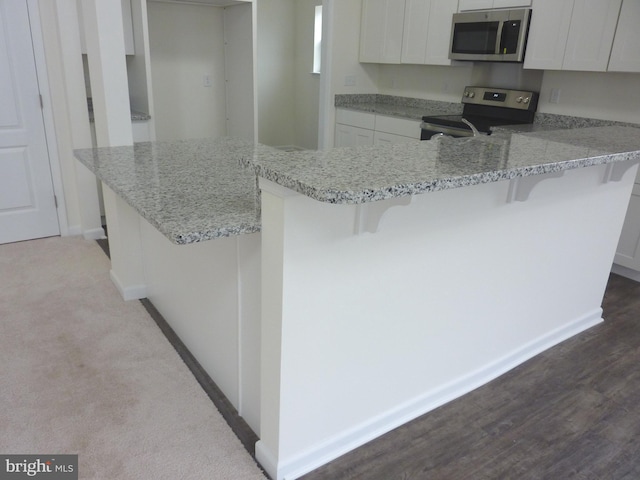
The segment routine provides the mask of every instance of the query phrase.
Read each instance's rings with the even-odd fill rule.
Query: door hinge
[[[40,106],[42,110],[44,108],[43,103],[43,98],[41,94],[39,96]]]
[[[57,197],[55,194],[53,198],[54,198],[55,209],[56,208],[58,208],[58,204]]]

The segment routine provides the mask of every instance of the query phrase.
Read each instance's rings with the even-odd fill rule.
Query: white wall
[[[254,114],[255,110],[254,91],[253,18],[253,6],[250,2],[224,8],[225,48],[226,104],[227,135],[243,138],[250,141],[255,141],[255,125]]]
[[[294,54],[295,20],[293,0],[258,0],[257,5],[257,53],[258,137],[260,143],[274,146],[294,144],[294,101],[295,97],[294,84]]]
[[[295,118],[294,127],[294,145],[308,149],[318,149],[319,93],[320,75],[311,73],[312,68],[314,45],[314,28],[315,6],[322,4],[322,0],[296,0],[295,5],[295,48],[294,73],[295,91],[294,114]]]
[[[223,8],[186,4],[173,4],[148,1],[148,15],[151,69],[153,81],[153,99],[155,115],[156,140],[214,137],[226,135],[226,103],[224,61]],[[212,87],[204,87],[203,75],[210,75]]]
[[[636,123],[640,123],[640,73],[617,73],[609,72],[605,73],[583,72],[553,71],[545,71],[540,96],[538,111],[542,112]],[[555,104],[550,103],[551,88],[560,89],[559,103]]]
[[[74,159],[73,149],[91,147],[91,142],[82,59],[80,45],[79,20],[76,0],[40,0],[38,4],[40,11],[41,26],[46,59],[53,118],[56,134],[57,155],[59,159],[61,172],[68,226],[67,233],[73,235],[82,234],[87,238],[98,238],[103,235],[95,176]]]

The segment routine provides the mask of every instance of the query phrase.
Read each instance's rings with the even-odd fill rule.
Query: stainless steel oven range
[[[462,96],[463,110],[462,115],[450,115],[426,116],[422,117],[421,132],[421,140],[428,140],[434,137],[441,136],[463,137],[491,133],[491,127],[503,125],[528,124],[533,123],[538,101],[538,93],[536,92],[485,87],[477,87],[467,86]]]

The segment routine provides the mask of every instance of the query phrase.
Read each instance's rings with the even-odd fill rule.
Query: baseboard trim
[[[277,473],[277,461],[275,456],[267,448],[262,440],[260,440],[255,443],[255,459],[264,471],[268,474],[271,479],[275,480],[278,478]]]
[[[110,278],[125,301],[134,300],[139,300],[147,297],[147,290],[146,285],[137,285],[129,286],[125,287],[119,279],[114,271],[110,269]]]
[[[101,239],[105,238],[105,233],[104,229],[101,227],[99,228],[86,230],[82,232],[83,237],[87,240],[94,240]]]
[[[283,462],[279,465],[277,459],[260,440],[256,445],[256,459],[274,480],[293,480],[386,433],[412,420],[486,384],[542,352],[602,322],[602,309],[599,308],[571,322],[528,343],[509,354],[445,385],[406,402],[368,422],[342,433],[290,460]]]
[[[624,266],[614,263],[611,268],[611,272],[640,283],[640,272]]]
[[[83,234],[82,230],[80,225],[75,225],[71,226],[68,226],[67,229],[66,234],[60,235],[63,236],[79,236]]]

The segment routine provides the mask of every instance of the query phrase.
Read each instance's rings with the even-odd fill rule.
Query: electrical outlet
[[[559,88],[553,88],[551,89],[550,98],[550,103],[554,104],[558,104],[560,99],[560,94],[561,92]]]
[[[212,82],[211,75],[209,74],[204,74],[203,77],[203,86],[206,87],[212,87]]]
[[[356,86],[356,76],[354,75],[348,75],[344,77],[344,85],[347,86]]]

